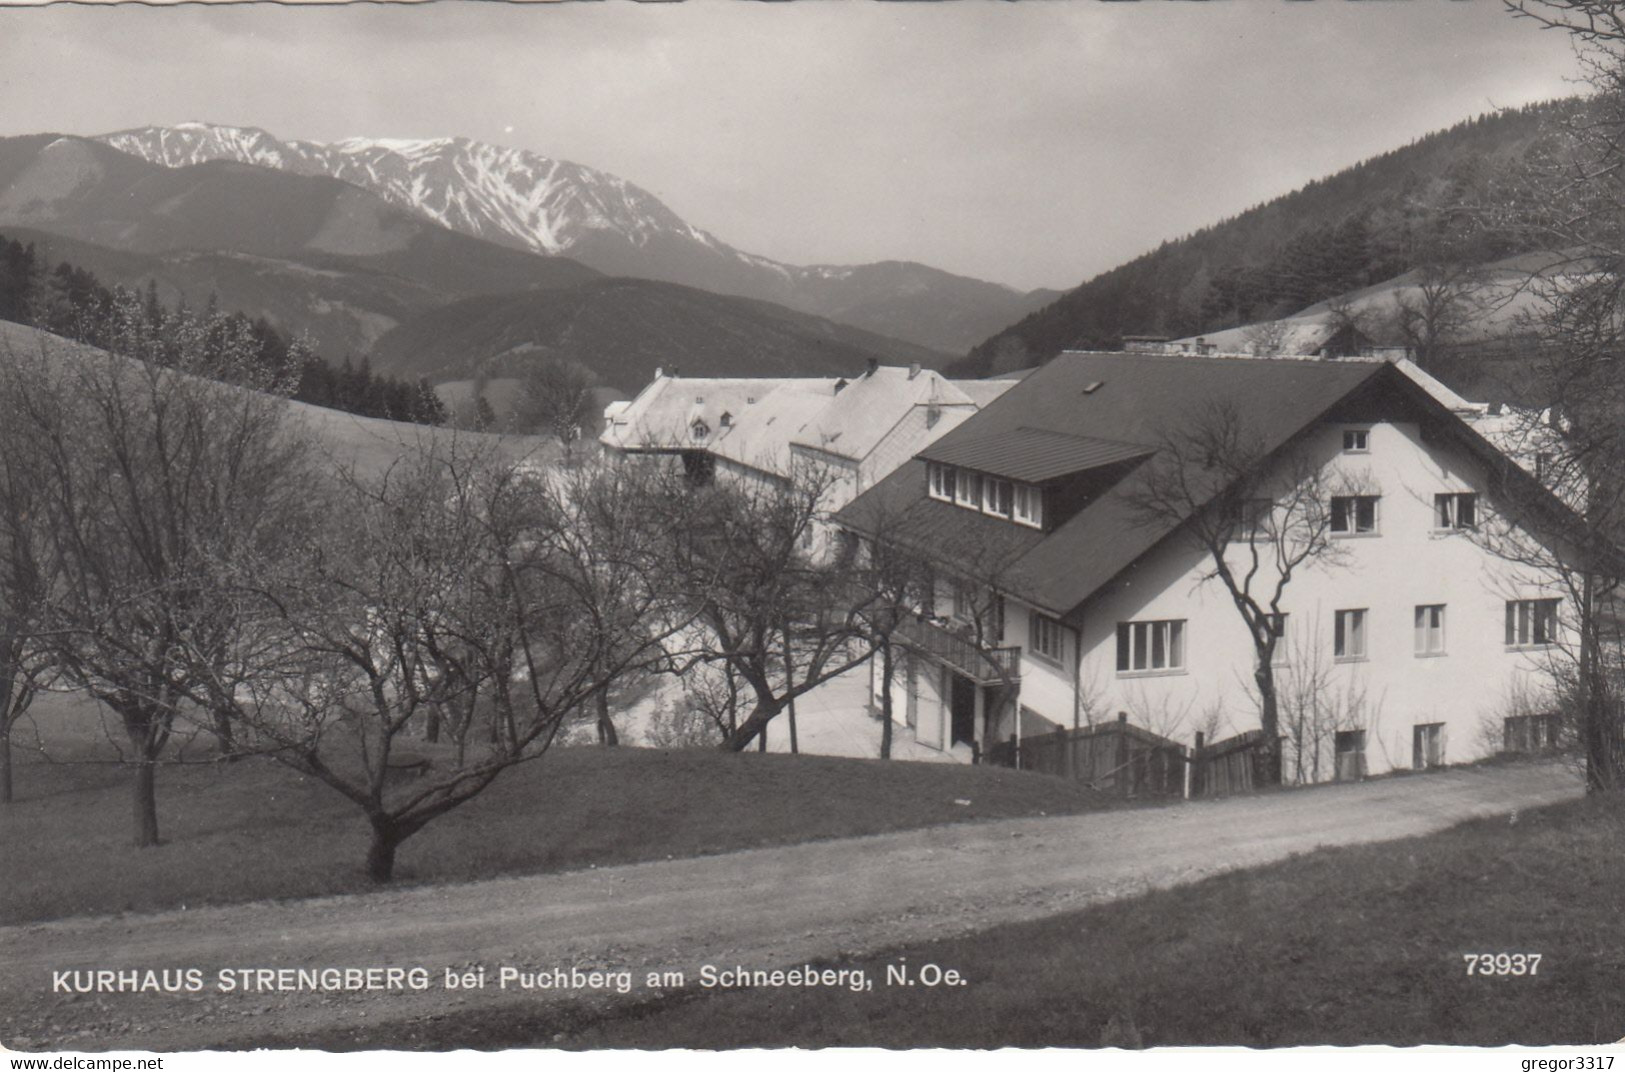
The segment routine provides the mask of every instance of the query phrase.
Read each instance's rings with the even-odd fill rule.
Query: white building
[[[929,369],[871,364],[865,373],[849,378],[685,378],[661,373],[630,402],[612,404],[606,411],[602,443],[616,454],[678,457],[694,477],[786,482],[798,471],[819,470],[830,483],[826,506],[833,513],[1012,386],[1016,380],[952,381]]]
[[[1404,365],[1380,361],[1235,358],[1137,353],[1067,353],[1036,371],[848,506],[837,520],[860,533],[908,543],[933,559],[939,574],[935,604],[902,638],[911,651],[894,685],[894,715],[922,743],[973,755],[999,742],[1126,717],[1128,722],[1185,745],[1258,728],[1253,639],[1189,521],[1150,519],[1143,505],[1150,475],[1171,436],[1218,409],[1232,414],[1260,444],[1278,505],[1288,495],[1287,474],[1311,472],[1344,492],[1328,504],[1332,552],[1296,572],[1285,589],[1275,663],[1288,779],[1316,780],[1475,759],[1513,741],[1542,743],[1547,728],[1538,706],[1573,613],[1557,580],[1489,552],[1489,535],[1515,505],[1563,525],[1564,509],[1462,418],[1471,407]],[[1192,485],[1217,490],[1212,465],[1188,467]]]

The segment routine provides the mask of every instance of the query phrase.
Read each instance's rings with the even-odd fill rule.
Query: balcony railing
[[[902,623],[896,634],[897,641],[911,649],[947,664],[961,674],[980,684],[993,685],[1018,682],[1020,677],[1020,647],[982,647],[971,637],[924,619],[910,618]]]

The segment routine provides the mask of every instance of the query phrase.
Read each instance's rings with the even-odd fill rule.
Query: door
[[[957,674],[951,674],[951,743],[975,744],[976,684],[971,680]]]

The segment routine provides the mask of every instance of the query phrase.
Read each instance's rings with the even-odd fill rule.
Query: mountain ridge
[[[348,182],[461,233],[531,252],[568,256],[607,275],[650,279],[765,300],[942,351],[959,352],[1044,302],[1048,292],[1029,292],[899,259],[859,265],[792,265],[737,249],[704,230],[690,225],[649,191],[611,173],[530,152],[459,137],[426,139],[348,138],[329,143],[281,139],[259,128],[192,122],[169,126],[145,126],[99,135],[96,140],[152,163],[177,168],[221,159],[308,175],[325,175]]]

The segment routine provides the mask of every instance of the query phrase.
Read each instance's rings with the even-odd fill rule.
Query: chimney
[[[914,363],[909,366],[908,379],[912,381],[914,379],[921,373],[921,365],[917,363]]]
[[[875,357],[869,357],[867,363],[867,368],[865,376],[871,376],[879,369],[879,360]]]

